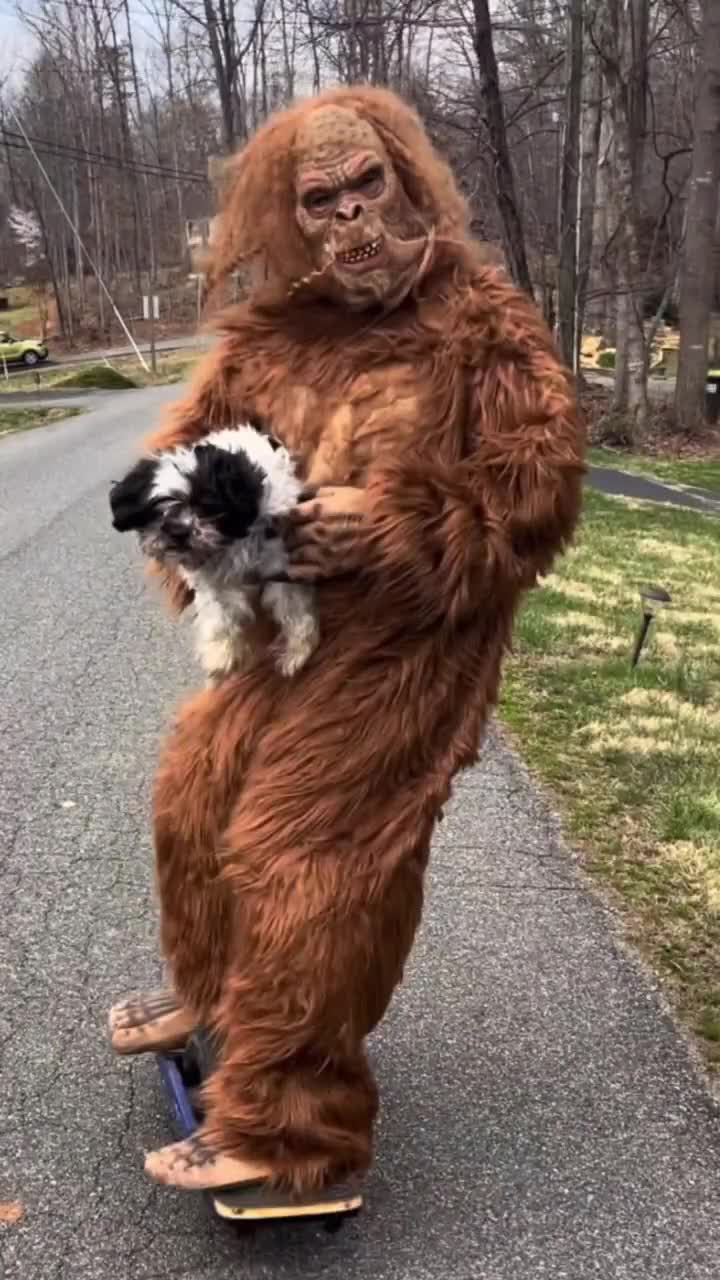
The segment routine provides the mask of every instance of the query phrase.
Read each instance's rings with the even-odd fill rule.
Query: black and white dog
[[[163,564],[175,566],[194,592],[196,652],[206,673],[213,681],[233,670],[242,669],[250,653],[243,633],[254,618],[251,584],[259,585],[259,603],[270,611],[282,632],[276,665],[288,677],[303,667],[318,643],[318,628],[311,589],[293,584],[265,581],[287,570],[287,556],[272,520],[295,507],[302,487],[290,453],[278,441],[248,425],[214,431],[194,446],[182,446],[142,458],[111,490],[110,498],[114,527],[120,531],[137,530],[143,552]]]

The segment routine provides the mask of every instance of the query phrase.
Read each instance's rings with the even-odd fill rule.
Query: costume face
[[[298,135],[296,147],[296,218],[308,246],[315,274],[308,281],[313,290],[331,298],[354,310],[362,310],[375,304],[388,305],[408,291],[427,245],[427,231],[404,191],[383,144],[372,127],[347,108],[325,107],[310,112]]]

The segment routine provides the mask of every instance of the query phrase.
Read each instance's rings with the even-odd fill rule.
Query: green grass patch
[[[607,349],[600,352],[597,357],[597,367],[601,369],[610,369],[614,370],[616,362],[616,354],[615,349]]]
[[[95,389],[110,390],[122,390],[134,388],[137,384],[132,378],[109,365],[101,364],[96,364],[60,377],[54,385],[60,388]]]
[[[20,286],[0,291],[9,300],[9,310],[0,313],[0,331],[7,331],[20,338],[40,338],[42,327],[38,306],[31,289]]]
[[[200,358],[201,352],[176,351],[157,358],[157,372],[153,375],[152,370],[146,371],[135,362],[135,371],[133,375],[140,385],[169,385],[184,381]],[[145,358],[150,365],[150,355],[145,353]]]
[[[695,487],[705,489],[720,495],[720,457],[708,458],[666,459],[643,456],[624,451],[604,448],[593,448],[589,454],[589,460],[592,464],[631,472],[683,487]]]
[[[84,411],[80,406],[67,406],[69,407],[25,408],[14,408],[0,409],[0,438],[19,432],[29,430],[76,416]]]
[[[515,653],[507,667],[500,713],[531,768],[550,786],[564,815],[568,836],[585,852],[586,868],[612,890],[625,915],[630,935],[673,991],[677,1006],[704,1046],[710,1063],[720,1070],[720,696],[720,520],[687,511],[588,493],[576,547],[548,580],[530,595],[517,623]],[[640,618],[639,587],[648,582],[667,587],[673,602],[652,624],[649,641],[634,672],[629,662]]]
[[[9,309],[4,312],[0,312],[0,331],[6,331],[16,336],[39,338],[41,333],[41,323],[37,308],[33,303]]]

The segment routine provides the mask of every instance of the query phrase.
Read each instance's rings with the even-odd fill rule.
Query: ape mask
[[[427,226],[410,203],[387,152],[373,127],[346,108],[329,106],[312,111],[299,131],[296,143],[295,193],[297,222],[314,269],[301,283],[357,311],[378,304],[387,306],[402,298],[423,270],[423,258],[428,258],[432,240]]]
[[[318,99],[302,102],[271,118],[227,165],[219,215],[214,224],[205,267],[211,295],[238,269],[248,282],[255,305],[284,312],[290,304],[322,299],[354,311],[394,307],[428,273],[441,241],[465,242],[466,210],[447,165],[434,152],[418,117],[386,90],[366,86],[331,90]]]

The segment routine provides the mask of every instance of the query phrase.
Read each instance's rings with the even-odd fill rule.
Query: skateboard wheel
[[[336,1234],[340,1231],[344,1224],[344,1215],[340,1214],[334,1214],[325,1218],[324,1225],[325,1232],[329,1234]]]

